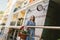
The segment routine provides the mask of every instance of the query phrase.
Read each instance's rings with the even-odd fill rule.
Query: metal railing
[[[60,26],[26,26],[24,27],[35,28],[46,29],[58,29],[56,30],[60,29]],[[17,27],[13,26],[10,26],[6,28],[16,28],[18,29],[22,26],[15,26]]]
[[[58,27],[56,26],[24,26],[26,27],[33,28],[44,29],[54,29],[59,30],[60,29],[59,25]],[[43,34],[39,35],[36,35],[32,38],[38,37],[36,38],[40,38],[38,39],[41,40],[41,35]],[[21,26],[17,26],[17,27],[10,26],[10,27],[19,29]],[[31,38],[33,37],[29,34]],[[44,30],[40,31],[43,32],[43,31]]]
[[[59,26],[24,26],[26,27],[33,28],[44,29],[52,29],[55,30],[53,29],[59,30],[60,28]],[[41,40],[41,36],[40,35],[36,35],[32,38],[38,37],[36,38],[40,38],[38,39]],[[14,28],[18,29],[22,26],[17,26],[17,27],[10,26],[9,28]],[[30,34],[29,35],[32,37]],[[42,30],[41,32],[43,32]]]

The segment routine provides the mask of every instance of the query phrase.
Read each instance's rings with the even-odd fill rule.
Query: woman
[[[35,34],[35,28],[30,28],[28,31],[28,33],[32,35],[32,37],[29,36],[28,35],[26,40],[34,40],[34,38],[33,38]],[[35,16],[31,16],[29,21],[27,22],[27,26],[35,26],[36,25],[35,20]]]

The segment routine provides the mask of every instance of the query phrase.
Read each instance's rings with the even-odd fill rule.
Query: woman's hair
[[[34,15],[30,16],[33,17],[33,21],[30,17],[30,21],[31,19],[34,23],[35,21],[35,16]]]

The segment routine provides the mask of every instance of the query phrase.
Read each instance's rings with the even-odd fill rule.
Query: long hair
[[[35,22],[35,16],[33,14],[33,20],[32,21]],[[29,19],[31,20],[31,18]]]

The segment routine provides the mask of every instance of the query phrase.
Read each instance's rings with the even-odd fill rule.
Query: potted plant
[[[26,39],[28,32],[27,30],[24,30],[24,26],[22,26],[19,31],[19,35],[21,39],[26,40]]]

